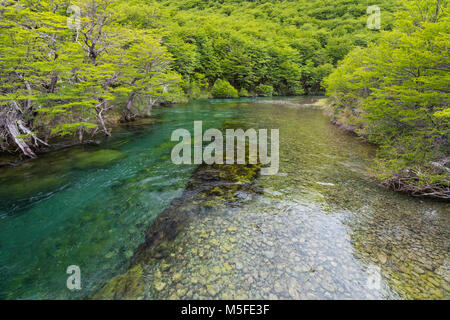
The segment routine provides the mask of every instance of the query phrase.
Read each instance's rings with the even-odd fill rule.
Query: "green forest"
[[[376,3],[381,9],[381,29],[367,28],[371,1],[340,0],[296,1],[263,0],[255,1],[221,0],[43,0],[5,0],[0,3],[0,149],[34,159],[41,152],[51,148],[52,142],[60,137],[82,143],[97,135],[111,135],[115,124],[150,115],[153,106],[199,99],[276,96],[327,95],[329,99],[327,110],[334,122],[354,132],[380,147],[372,173],[392,188],[417,194],[449,198],[449,143],[450,25],[447,0],[381,0]]]

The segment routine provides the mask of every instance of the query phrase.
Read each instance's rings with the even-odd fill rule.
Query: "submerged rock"
[[[379,261],[383,264],[385,264],[387,261],[387,256],[385,254],[381,253],[378,255],[378,257]]]
[[[15,182],[9,182],[7,188],[0,188],[0,199],[5,199],[12,200],[23,199],[31,197],[36,195],[40,193],[46,193],[64,185],[68,181],[63,177],[55,175],[48,175],[48,176],[37,178],[32,177],[32,178],[25,179]]]
[[[259,175],[261,164],[231,165],[221,164],[207,165],[203,164],[196,169],[188,183],[183,195],[173,201],[169,207],[161,213],[157,217],[147,231],[145,243],[138,250],[133,262],[144,263],[148,259],[160,259],[168,255],[170,248],[167,247],[167,243],[171,242],[184,227],[188,222],[190,218],[193,214],[198,214],[212,209],[228,206],[237,206],[241,203],[239,198],[235,197],[236,192],[244,190],[252,193],[252,183]],[[199,235],[199,239],[207,240],[216,234],[203,232]],[[232,244],[225,243],[220,246],[226,251],[231,250]],[[209,242],[214,246],[220,245],[215,238]],[[198,256],[203,256],[200,252]]]
[[[156,290],[158,291],[162,291],[166,285],[165,283],[159,280],[155,280],[153,284]]]
[[[275,255],[276,254],[272,251],[265,251],[264,253],[265,257],[267,257],[269,259],[273,259]]]
[[[82,169],[99,168],[107,166],[112,164],[126,157],[126,155],[120,151],[108,149],[103,149],[105,150],[101,150],[93,152],[84,152],[77,155],[75,157],[74,167],[78,169]]]
[[[93,299],[98,300],[109,300],[113,299],[134,300],[140,299],[142,297],[144,290],[143,282],[142,278],[143,272],[142,266],[138,265],[128,270],[125,274],[119,275],[110,280],[98,293],[93,296]]]
[[[215,297],[216,296],[218,292],[217,287],[216,285],[212,285],[208,284],[207,287],[207,291],[208,293],[211,297]]]

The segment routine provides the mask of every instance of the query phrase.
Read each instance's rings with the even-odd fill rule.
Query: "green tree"
[[[411,191],[415,193],[443,197],[449,197],[450,170],[449,137],[450,120],[449,115],[450,93],[448,86],[450,82],[450,37],[450,22],[448,10],[449,1],[429,0],[412,0],[404,3],[408,11],[398,13],[396,27],[393,31],[384,33],[376,45],[372,45],[365,49],[358,49],[352,53],[326,81],[328,93],[332,98],[334,116],[358,128],[358,132],[366,135],[372,141],[380,145],[375,171],[388,185],[400,190]]]
[[[127,121],[131,120],[135,115],[149,114],[151,109],[156,103],[166,101],[172,101],[181,94],[178,89],[182,78],[177,74],[170,71],[170,66],[172,62],[172,58],[165,48],[161,46],[157,40],[144,32],[139,32],[134,30],[129,32],[126,43],[122,45],[121,63],[119,81],[121,85],[114,91],[117,93],[122,93],[127,95],[127,102],[124,117]],[[147,100],[148,102],[143,112],[135,107],[133,109],[133,104],[136,99]]]
[[[4,150],[13,150],[17,147],[28,157],[35,157],[38,150],[43,146],[47,146],[50,138],[59,135],[77,135],[81,143],[86,133],[93,135],[100,131],[108,135],[111,115],[127,109],[126,105],[121,105],[115,99],[126,93],[136,95],[147,100],[150,108],[156,103],[173,101],[179,94],[180,75],[170,70],[171,57],[152,34],[121,25],[121,1],[99,0],[82,0],[71,3],[81,8],[79,20],[75,8],[71,7],[75,18],[69,26],[67,13],[69,2],[64,0],[54,0],[38,2],[26,0],[0,2],[0,13],[2,17],[0,24],[0,147]]]
[[[211,90],[212,95],[216,98],[236,98],[240,95],[238,95],[238,91],[226,80],[218,79],[214,84]]]

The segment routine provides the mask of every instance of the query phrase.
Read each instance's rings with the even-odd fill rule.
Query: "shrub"
[[[242,88],[239,93],[239,96],[242,97],[250,97],[250,95],[248,91],[244,88]]]
[[[261,96],[272,96],[274,92],[274,88],[270,85],[267,85],[261,84],[256,87],[256,93]]]
[[[237,98],[239,95],[237,90],[226,80],[218,79],[214,84],[211,90],[211,94],[212,94],[214,98]]]

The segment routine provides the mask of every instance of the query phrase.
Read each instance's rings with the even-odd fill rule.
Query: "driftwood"
[[[50,146],[45,142],[39,138],[30,130],[26,127],[22,120],[17,120],[17,124],[18,126],[24,134],[26,134],[32,137],[34,141],[35,146],[37,147],[38,145],[38,143],[40,143],[48,147]]]
[[[449,200],[450,198],[450,181],[444,181],[440,184],[418,184],[419,181],[417,173],[413,170],[404,170],[396,175],[390,178],[383,181],[383,185],[396,191],[409,193],[413,196],[418,197],[428,197]]]

